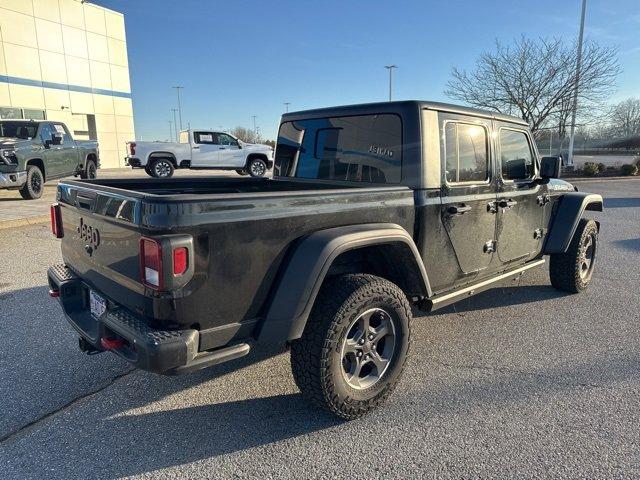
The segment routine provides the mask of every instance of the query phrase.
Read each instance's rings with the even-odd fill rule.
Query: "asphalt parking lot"
[[[366,418],[345,423],[308,406],[299,394],[290,374],[288,355],[282,355],[250,365],[247,358],[185,376],[164,377],[131,369],[112,354],[87,356],[78,351],[76,338],[56,303],[47,296],[46,268],[61,261],[58,240],[52,238],[47,224],[0,231],[0,478],[257,478],[389,478],[532,478],[640,478],[640,311],[638,289],[640,278],[640,180],[578,181],[580,190],[604,194],[606,212],[591,214],[602,223],[596,273],[590,289],[582,295],[566,295],[550,287],[546,266],[527,274],[519,283],[497,288],[430,316],[414,318],[414,343],[404,376],[389,404]]]

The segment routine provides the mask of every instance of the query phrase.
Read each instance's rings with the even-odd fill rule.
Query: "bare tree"
[[[621,102],[614,106],[611,113],[611,130],[614,135],[622,137],[627,137],[635,135],[640,135],[640,98],[630,98]]]
[[[262,143],[263,139],[259,133],[251,129],[246,128],[241,126],[237,126],[230,131],[231,134],[245,142],[250,143]]]
[[[584,43],[581,74],[578,81],[576,73],[576,45],[567,46],[559,39],[528,39],[523,36],[512,45],[506,46],[496,40],[496,52],[484,52],[477,61],[474,70],[469,72],[454,67],[445,92],[449,96],[474,106],[502,113],[517,115],[527,121],[534,132],[545,125],[562,125],[558,132],[562,139],[571,106],[571,98],[577,82],[579,90],[579,113],[593,111],[595,105],[600,105],[612,93],[616,78],[620,71],[615,49],[601,46],[590,41]]]

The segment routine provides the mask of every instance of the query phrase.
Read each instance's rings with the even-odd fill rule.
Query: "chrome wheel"
[[[377,383],[386,372],[393,357],[396,341],[396,335],[394,322],[390,314],[382,308],[373,308],[363,313],[356,318],[347,329],[347,333],[342,343],[341,353],[342,365],[342,372],[345,380],[353,389],[366,389]]]
[[[90,179],[95,179],[97,176],[97,169],[96,165],[92,162],[88,162],[90,163],[87,166],[87,178]]]
[[[255,159],[257,160],[252,160],[250,165],[249,168],[251,175],[255,177],[259,177],[264,176],[267,170],[267,167],[264,161],[259,159]]]
[[[590,234],[585,237],[580,249],[580,255],[579,259],[580,269],[580,276],[582,280],[590,278],[593,271],[594,261],[595,261],[596,245],[594,234]]]
[[[159,160],[161,161],[156,161],[154,167],[154,172],[157,177],[165,177],[169,176],[172,168],[172,166],[168,161],[164,160]]]

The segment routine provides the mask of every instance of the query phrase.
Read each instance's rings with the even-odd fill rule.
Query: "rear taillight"
[[[61,209],[59,204],[55,203],[50,206],[51,228],[53,235],[57,238],[63,238],[64,235],[62,223]]]
[[[188,249],[185,247],[180,247],[173,250],[173,271],[174,275],[180,275],[184,274],[187,270],[188,266]]]
[[[159,290],[163,289],[162,249],[160,243],[155,240],[144,237],[140,239],[140,266],[142,283],[154,289]]]
[[[131,142],[127,145],[129,145],[129,149],[130,155],[135,155],[136,151],[136,144],[135,142]]]

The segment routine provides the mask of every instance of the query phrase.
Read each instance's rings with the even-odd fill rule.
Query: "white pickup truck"
[[[178,143],[166,142],[141,142],[135,141],[126,143],[128,154],[125,158],[125,163],[133,168],[143,168],[151,177],[164,178],[171,177],[176,168],[235,170],[238,174],[259,177],[264,176],[273,165],[273,148],[267,145],[253,144],[248,144],[227,133],[200,129],[193,129],[180,132]]]

